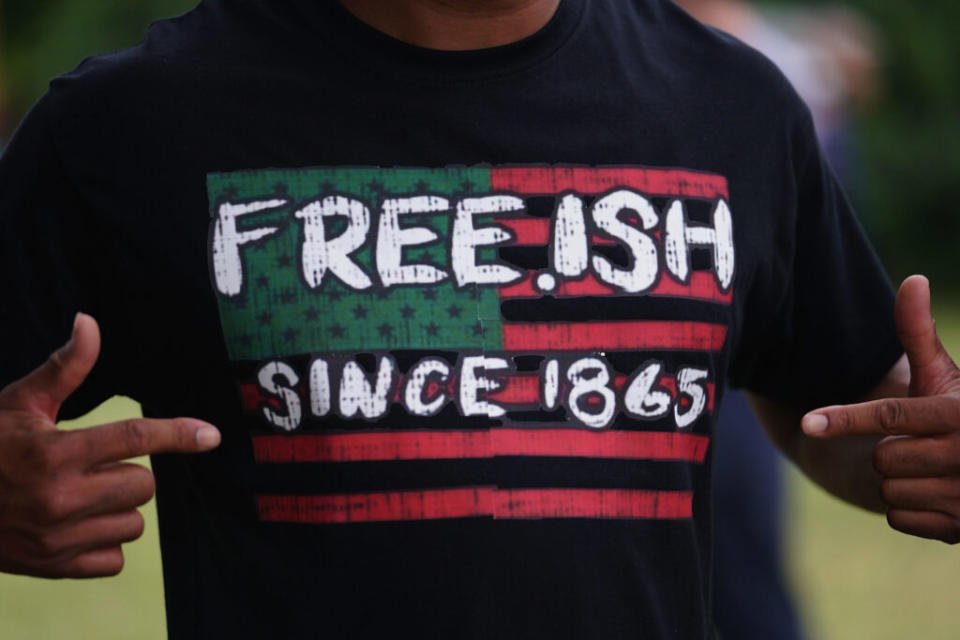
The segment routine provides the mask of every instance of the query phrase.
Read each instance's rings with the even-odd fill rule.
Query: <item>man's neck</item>
[[[689,12],[693,17],[702,22],[708,24],[735,35],[749,29],[756,19],[756,13],[749,4],[740,0],[675,0],[675,2]]]
[[[341,4],[356,17],[370,26],[390,36],[413,45],[425,48],[450,51],[480,49],[509,44],[530,36],[547,24],[559,5],[560,0],[340,0]]]

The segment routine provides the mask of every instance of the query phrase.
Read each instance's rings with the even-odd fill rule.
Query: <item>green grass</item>
[[[925,640],[952,640],[960,636],[960,550],[940,543],[909,537],[890,530],[883,518],[845,505],[807,482],[796,471],[789,471],[788,565],[811,638],[822,640],[900,640],[918,638]],[[105,640],[165,638],[164,615],[155,509],[152,502],[142,509],[148,525],[144,537],[125,547],[126,567],[119,577],[84,581],[50,581],[0,574],[0,638],[7,640],[43,640],[50,638]],[[138,414],[139,409],[133,401],[117,398],[67,428],[104,422]],[[938,328],[949,351],[960,355],[960,307],[937,310]]]
[[[903,535],[890,529],[883,517],[853,508],[825,493],[792,470],[790,474],[789,555],[788,563],[796,585],[796,593],[811,638],[823,640],[955,640],[960,634],[958,607],[960,603],[960,550],[941,543]]]

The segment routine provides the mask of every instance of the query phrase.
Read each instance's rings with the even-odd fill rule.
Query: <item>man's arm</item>
[[[927,278],[914,276],[905,280],[898,293],[895,311],[897,331],[906,353],[874,390],[854,405],[826,407],[807,413],[752,395],[753,405],[773,441],[813,480],[842,499],[878,512],[886,512],[890,526],[906,533],[953,543],[960,542],[960,371],[938,340],[930,312],[930,296]]]

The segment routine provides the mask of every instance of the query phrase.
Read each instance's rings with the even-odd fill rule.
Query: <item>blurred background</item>
[[[886,0],[853,0],[841,3],[720,0],[682,0],[688,10],[764,51],[786,72],[813,110],[821,140],[894,281],[919,271],[931,276],[938,328],[950,352],[960,356],[960,279],[954,276],[960,232],[960,37],[960,4],[952,0],[929,0],[919,4]],[[932,640],[960,638],[960,549],[895,533],[879,517],[842,505],[785,467],[782,532],[787,584],[802,622],[804,637],[828,640],[921,638]],[[183,12],[194,5],[196,0],[0,0],[0,151],[31,104],[44,92],[50,78],[73,68],[83,57],[135,44],[151,20]],[[143,539],[126,546],[127,569],[117,578],[81,582],[37,580],[0,574],[0,638],[164,638],[164,610],[153,504],[143,508],[149,526]],[[117,398],[77,424],[94,424],[138,413],[137,405]]]

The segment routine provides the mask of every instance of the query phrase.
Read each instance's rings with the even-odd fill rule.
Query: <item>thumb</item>
[[[908,358],[911,372],[911,395],[931,395],[942,391],[941,386],[946,382],[955,380],[960,373],[941,343],[936,333],[935,324],[930,311],[930,291],[928,279],[921,275],[915,275],[905,279],[898,292],[895,305],[895,322],[899,338]]]
[[[79,312],[75,318],[71,338],[66,344],[51,354],[47,361],[27,375],[0,391],[0,409],[27,411],[41,414],[55,422],[61,403],[77,389],[93,368],[100,351],[100,332],[96,320],[88,315]]]

